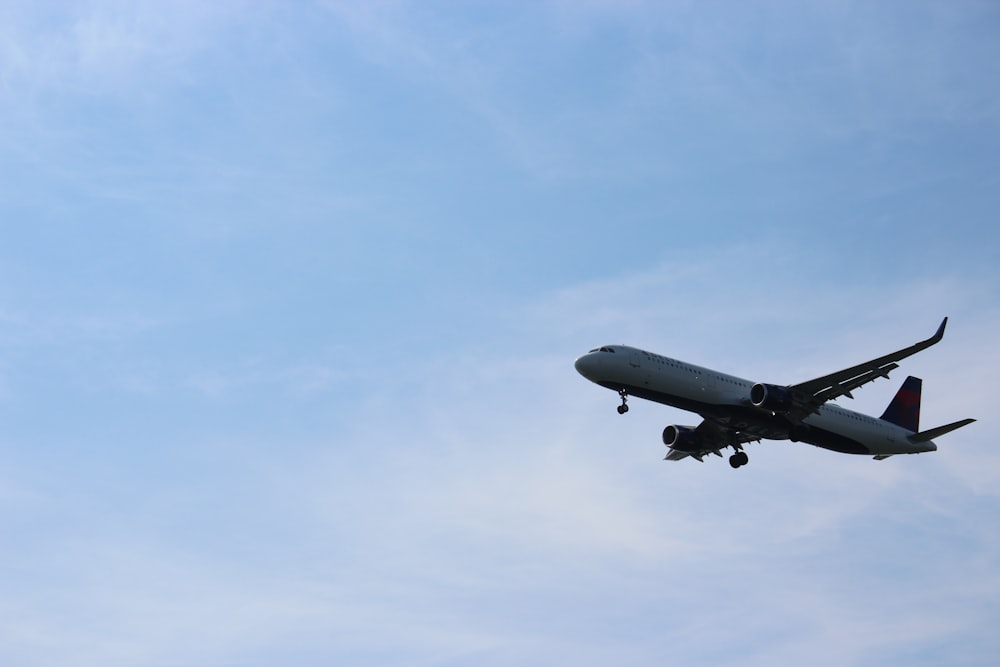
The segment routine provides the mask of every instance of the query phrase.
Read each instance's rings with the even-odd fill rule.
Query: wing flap
[[[897,363],[890,363],[879,367],[871,369],[852,378],[846,379],[819,390],[813,395],[813,399],[822,403],[840,396],[846,396],[853,399],[852,391],[881,377],[888,379],[889,373],[899,367]]]

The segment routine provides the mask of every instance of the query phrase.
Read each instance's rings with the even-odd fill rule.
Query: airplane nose
[[[593,376],[596,369],[596,361],[593,356],[593,354],[585,354],[577,359],[574,364],[577,371],[583,376],[588,379],[592,379]]]

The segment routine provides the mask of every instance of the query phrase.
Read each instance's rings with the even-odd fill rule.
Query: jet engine
[[[696,432],[695,427],[690,426],[668,425],[663,432],[663,441],[666,446],[677,451],[689,453],[697,452],[702,449],[702,437]]]
[[[788,388],[769,384],[757,383],[751,389],[750,396],[752,404],[756,407],[767,409],[776,412],[781,412],[789,410],[793,407],[793,399],[791,391]]]

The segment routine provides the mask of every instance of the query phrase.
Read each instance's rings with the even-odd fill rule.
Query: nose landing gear
[[[626,390],[623,388],[618,392],[623,402],[617,408],[618,413],[623,415],[628,412],[629,408],[627,404],[628,395]]]

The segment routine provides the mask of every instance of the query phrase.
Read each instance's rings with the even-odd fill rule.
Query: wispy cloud
[[[776,4],[746,12],[698,6],[601,3],[435,9],[410,3],[140,8],[101,3],[0,11],[2,130],[0,343],[6,400],[0,400],[0,519],[7,537],[0,559],[0,662],[15,664],[659,664],[665,654],[683,664],[989,664],[997,652],[997,449],[991,441],[992,349],[1000,331],[991,231],[987,164],[995,134],[993,88],[974,85],[996,66],[966,63],[953,38],[966,36],[984,63],[994,47],[971,22],[980,10],[916,8],[899,24],[882,9],[841,5],[801,10]],[[667,423],[696,424],[699,416],[640,401],[622,418],[615,395],[577,376],[572,359],[599,343],[626,342],[758,380],[794,383],[926,338],[945,314],[951,323],[944,341],[844,404],[877,415],[907,372],[924,377],[924,424],[977,416],[979,423],[943,438],[938,453],[877,462],[781,441],[750,445],[751,467],[735,472],[723,461],[664,463],[660,432]],[[976,151],[937,150],[974,135]]]
[[[625,419],[613,413],[613,395],[575,376],[571,343],[625,329],[650,334],[651,347],[719,351],[692,322],[712,311],[712,294],[725,292],[726,278],[673,265],[671,272],[659,268],[540,296],[522,309],[517,334],[507,345],[477,345],[402,367],[364,389],[365,399],[344,426],[312,443],[250,436],[257,420],[248,414],[248,432],[225,445],[212,439],[181,444],[158,438],[171,483],[146,493],[133,507],[96,503],[76,510],[74,539],[33,536],[34,565],[23,552],[7,551],[6,560],[29,573],[42,566],[61,573],[50,589],[12,590],[4,651],[13,659],[75,660],[82,647],[105,664],[212,661],[262,665],[264,658],[316,655],[393,663],[445,660],[541,664],[568,654],[581,664],[599,664],[620,653],[645,663],[654,650],[648,617],[670,619],[654,631],[691,663],[773,664],[775,656],[833,664],[905,664],[916,651],[932,656],[944,646],[961,641],[974,663],[992,651],[993,593],[1000,583],[989,567],[999,548],[991,527],[997,496],[972,491],[960,476],[948,476],[949,453],[877,462],[786,443],[754,445],[751,469],[734,473],[723,461],[664,463],[657,433],[667,421],[693,418],[652,405],[636,405]],[[799,346],[773,369],[802,365],[830,370],[831,348],[848,361],[891,345],[897,323],[872,316],[861,322],[821,314],[828,302],[803,285],[782,293],[819,310],[802,316],[797,334],[825,345]],[[752,302],[734,311],[721,340],[759,325]],[[953,446],[971,449],[984,480],[993,475],[978,454],[985,436],[969,428]],[[668,288],[688,324],[680,328],[675,315],[644,310]],[[631,295],[604,319],[592,322],[592,303],[624,292]],[[52,636],[52,604],[76,624],[77,634]],[[716,357],[722,368],[751,351],[738,345]],[[941,346],[952,361],[963,354],[946,340]],[[968,399],[984,388],[955,384]],[[824,658],[815,658],[816,645],[830,647]],[[850,337],[863,326],[865,339]]]
[[[130,97],[165,78],[186,79],[192,58],[212,44],[211,34],[230,16],[234,5],[205,7],[185,4],[156,9],[103,2],[85,2],[62,6],[33,7],[9,5],[4,8],[4,47],[0,61],[3,82],[9,91],[14,88],[21,94],[48,95],[61,92],[86,93],[93,96],[124,95]]]

